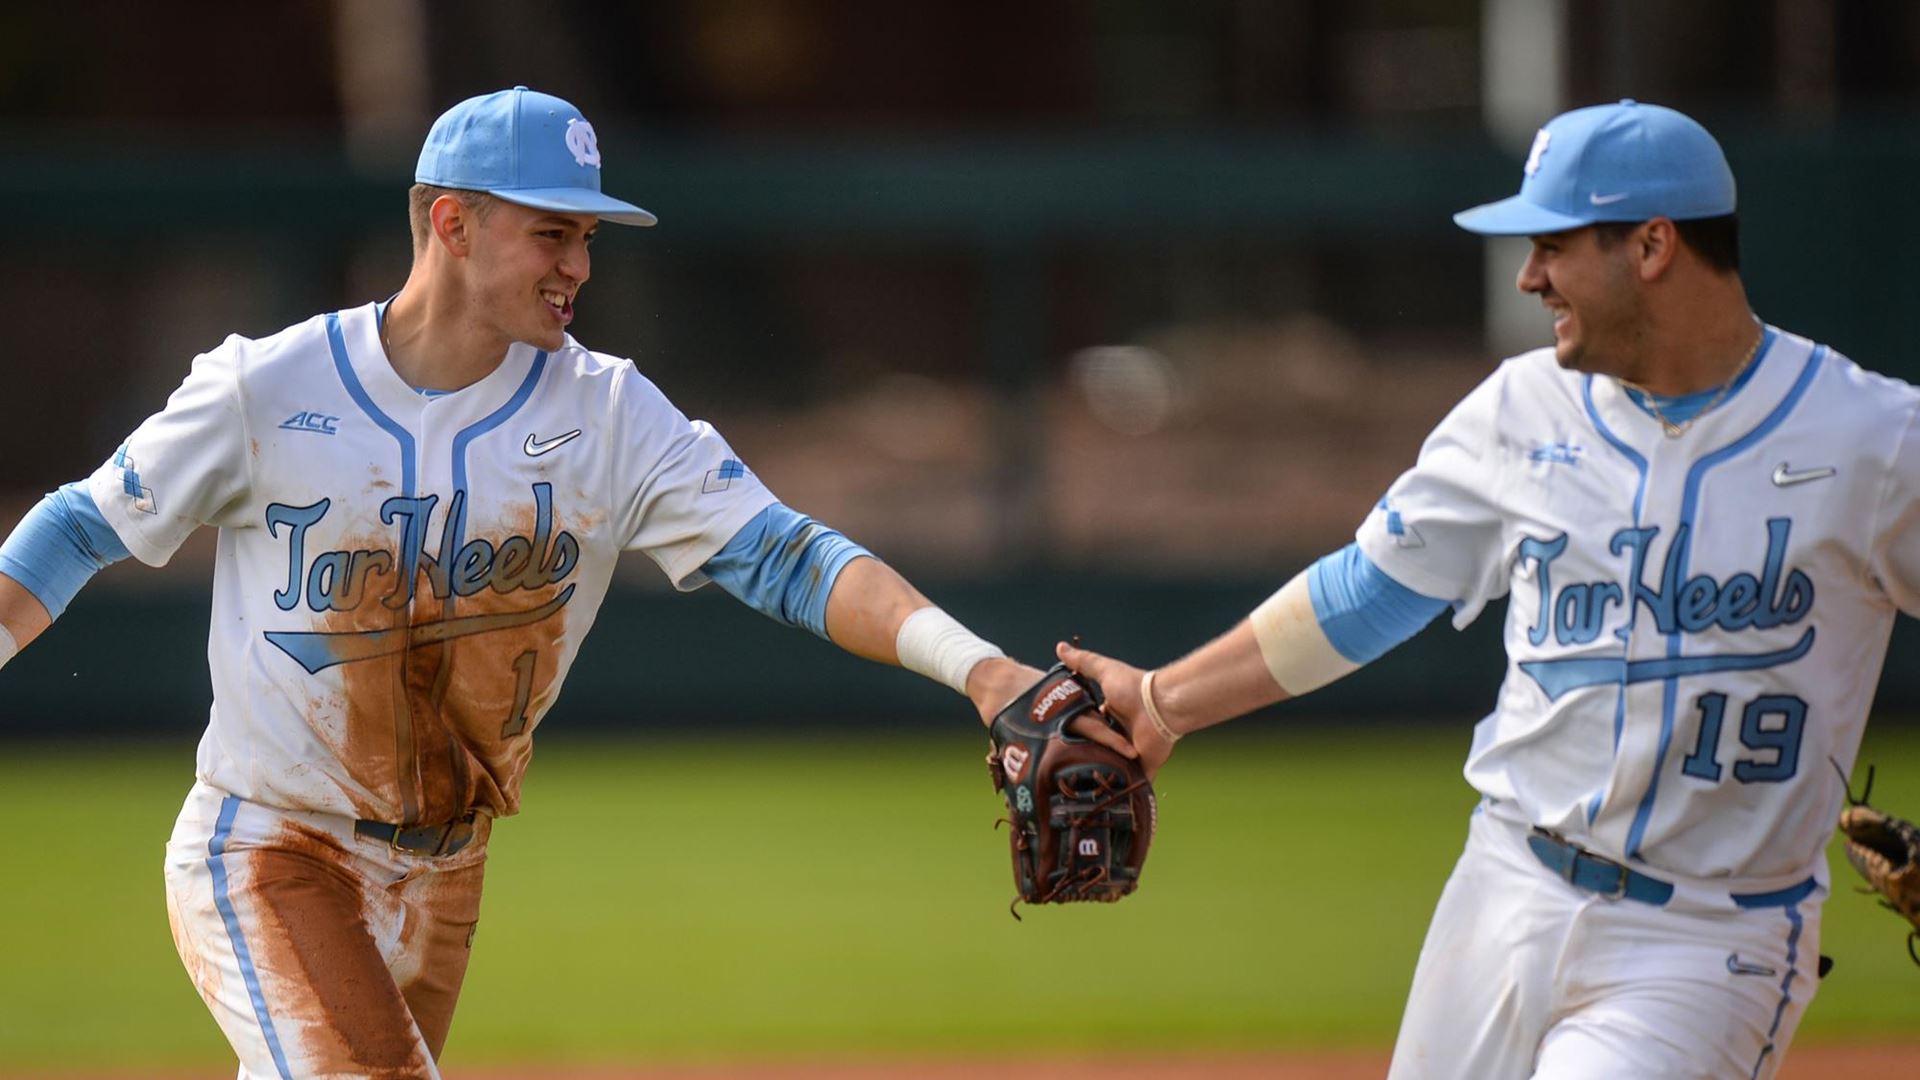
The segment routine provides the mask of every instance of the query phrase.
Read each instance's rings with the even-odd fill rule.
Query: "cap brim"
[[[1549,234],[1583,227],[1593,222],[1542,207],[1518,195],[1478,206],[1453,214],[1453,221],[1462,228],[1481,235],[1498,236],[1523,236]]]
[[[509,202],[533,208],[576,214],[589,214],[614,223],[637,226],[653,226],[658,221],[654,214],[629,203],[579,187],[558,187],[560,188],[492,190],[490,194]]]

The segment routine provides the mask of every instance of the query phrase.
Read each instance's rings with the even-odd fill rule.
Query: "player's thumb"
[[[1107,658],[1090,650],[1084,649],[1064,641],[1056,643],[1056,657],[1075,672],[1087,675],[1098,680],[1102,667],[1107,663]]]

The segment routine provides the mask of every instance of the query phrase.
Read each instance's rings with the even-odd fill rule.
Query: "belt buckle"
[[[436,825],[389,826],[392,830],[386,841],[390,852],[429,857],[441,857],[457,853],[471,842],[478,812],[470,811],[458,818]]]
[[[388,843],[390,852],[418,856],[434,857],[440,855],[449,833],[449,825],[436,825],[395,826]]]
[[[1616,875],[1615,884],[1611,889],[1603,890],[1598,889],[1592,890],[1599,895],[1610,900],[1625,898],[1630,881],[1631,871],[1625,866],[1599,856],[1587,856],[1594,861],[1606,867]]]
[[[390,854],[419,854],[413,848],[401,845],[402,837],[412,831],[412,827],[395,824],[388,839]]]
[[[1626,898],[1632,872],[1624,865],[1590,851],[1550,830],[1535,828],[1537,833],[1564,847],[1569,856],[1560,871],[1560,876],[1571,886],[1585,890],[1610,900]],[[1582,862],[1601,867],[1613,874],[1613,884],[1606,888],[1593,887],[1578,880]]]

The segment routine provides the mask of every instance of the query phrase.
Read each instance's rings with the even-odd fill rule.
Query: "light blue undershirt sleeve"
[[[1318,622],[1337,651],[1353,663],[1366,664],[1417,633],[1450,605],[1446,602],[1419,594],[1394,580],[1366,557],[1357,544],[1351,544],[1320,559],[1310,568],[1308,581],[1312,605]]]
[[[827,639],[825,620],[828,597],[841,570],[855,558],[871,554],[840,533],[777,502],[752,519],[701,569],[712,581],[735,598],[786,625],[801,627]]]
[[[0,548],[0,572],[17,581],[38,599],[53,618],[58,618],[81,588],[99,570],[128,557],[130,553],[97,508],[83,481],[76,481],[48,494],[26,515]]]

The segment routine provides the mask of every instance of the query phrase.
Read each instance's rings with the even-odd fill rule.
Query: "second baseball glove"
[[[1087,714],[1103,725],[1112,723],[1101,713],[1102,699],[1096,684],[1081,679],[1063,665],[1057,665],[996,716],[990,728],[992,749],[987,759],[992,781],[1007,803],[1016,897],[1014,904],[1117,900],[1135,890],[1154,833],[1156,809],[1154,792],[1138,762],[1066,728],[1076,718]]]
[[[1920,955],[1915,952],[1916,938],[1920,938],[1920,828],[1906,820],[1883,812],[1863,802],[1847,806],[1841,813],[1838,826],[1847,839],[1846,852],[1848,860],[1880,897],[1883,904],[1906,919],[1914,928],[1908,939],[1908,952],[1920,964]]]

